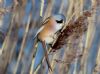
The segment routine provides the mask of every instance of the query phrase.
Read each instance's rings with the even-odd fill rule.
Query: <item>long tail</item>
[[[35,55],[33,55],[33,62],[34,60],[33,69],[34,73],[39,66],[39,64],[40,66],[45,55],[45,53],[41,42],[37,41],[39,42],[36,44],[38,44],[37,48],[33,49],[36,50],[35,53]]]
[[[38,68],[41,64],[44,57],[45,57],[49,70],[51,70],[52,72],[52,70],[48,57],[47,51],[45,47],[47,46],[44,47],[43,43],[37,40],[39,39],[35,38],[34,39],[34,44],[33,55],[33,59],[32,60],[33,64],[30,65],[34,67],[30,69],[34,69],[32,70],[33,72],[37,71]]]

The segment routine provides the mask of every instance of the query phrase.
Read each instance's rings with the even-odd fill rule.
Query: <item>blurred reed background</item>
[[[100,0],[0,0],[0,74],[100,74],[100,27]],[[46,62],[43,58],[43,60],[42,64],[40,64],[36,71],[36,72],[33,73],[32,62],[34,58],[32,58],[35,53],[34,48],[35,50],[34,44],[34,40],[32,39],[37,31],[41,25],[41,22],[46,18],[51,15],[54,14],[58,14],[56,13],[61,13],[65,15],[66,17],[66,26],[67,24],[70,28],[70,23],[71,21],[74,25],[78,25],[75,22],[81,23],[86,26],[81,28],[83,31],[85,27],[87,29],[84,33],[80,34],[80,26],[77,34],[73,32],[71,36],[66,37],[64,46],[63,46],[59,44],[58,46],[61,46],[61,48],[56,50],[56,51],[49,54],[50,63],[52,67],[53,71],[51,72],[48,70]],[[86,15],[85,14],[86,19],[83,19],[83,21],[79,21],[81,20],[79,19],[84,17],[84,11],[87,11],[91,13],[91,16],[89,17]],[[86,25],[86,21],[88,22],[88,25]],[[55,50],[57,48],[56,46]],[[39,54],[38,57],[40,57]]]

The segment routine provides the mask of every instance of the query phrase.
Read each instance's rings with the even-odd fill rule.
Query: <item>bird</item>
[[[42,56],[41,62],[44,56],[46,57],[45,58],[49,69],[50,68],[52,70],[51,66],[49,62],[47,51],[47,45],[50,45],[51,48],[53,46],[51,46],[54,41],[57,37],[57,35],[60,31],[61,33],[61,31],[64,26],[66,21],[66,17],[62,14],[56,14],[52,15],[50,17],[46,18],[44,22],[43,21],[42,25],[37,32],[33,39],[37,38],[37,42],[41,42],[45,53],[46,54]],[[39,64],[39,62],[36,67],[34,68],[37,68]]]

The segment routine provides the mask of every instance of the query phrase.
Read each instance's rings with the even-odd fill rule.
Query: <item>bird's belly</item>
[[[47,34],[48,35],[43,34],[45,35],[41,34],[37,36],[39,37],[37,38],[41,41],[44,41],[48,44],[52,44],[54,40],[53,35],[49,34],[51,35]]]
[[[39,41],[44,41],[48,44],[52,44],[54,40],[54,33],[56,32],[48,30],[45,31],[44,29],[43,31],[39,33],[38,38],[41,40]]]
[[[54,40],[54,38],[52,37],[45,37],[44,40],[47,44],[52,44]]]

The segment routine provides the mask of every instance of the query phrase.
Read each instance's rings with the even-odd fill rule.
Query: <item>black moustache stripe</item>
[[[55,21],[58,23],[62,23],[64,21],[62,20],[58,21],[58,20]]]

